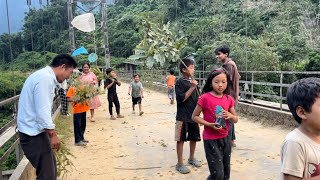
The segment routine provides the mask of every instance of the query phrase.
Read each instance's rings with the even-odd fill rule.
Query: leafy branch
[[[129,57],[129,59],[134,60],[143,60],[148,68],[152,68],[155,63],[159,63],[161,67],[167,66],[171,62],[175,62],[180,59],[180,53],[181,49],[187,45],[187,38],[184,36],[175,35],[170,29],[170,22],[161,26],[157,24],[152,22],[149,17],[147,17],[141,21],[144,28],[144,37],[142,41],[136,46],[135,50],[135,54]]]

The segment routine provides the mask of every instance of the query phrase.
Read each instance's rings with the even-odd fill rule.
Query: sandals
[[[200,167],[203,165],[199,162],[201,161],[198,161],[198,160],[194,158],[195,159],[188,159],[188,163],[193,166],[196,167]]]
[[[182,174],[186,174],[191,172],[190,171],[183,163],[182,165],[178,164],[176,166],[176,170]]]

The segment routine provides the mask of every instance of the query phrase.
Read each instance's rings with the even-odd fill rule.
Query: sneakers
[[[120,114],[119,115],[118,113],[117,118],[124,118],[124,116]]]
[[[112,115],[110,118],[110,120],[116,120],[116,118]]]
[[[86,146],[87,145],[84,141],[80,141],[74,144],[77,146]]]
[[[178,164],[176,166],[176,170],[182,174],[186,174],[191,172],[190,171],[183,163],[182,165]]]
[[[196,167],[200,167],[203,165],[199,162],[201,161],[198,161],[198,160],[194,158],[195,159],[188,159],[188,163],[193,166]]]
[[[86,143],[89,143],[89,141],[85,139],[81,140]]]
[[[138,114],[141,116],[145,113],[142,111]]]

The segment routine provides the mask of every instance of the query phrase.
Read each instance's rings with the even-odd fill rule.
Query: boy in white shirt
[[[300,124],[299,127],[290,132],[287,136],[281,148],[281,170],[280,179],[287,180],[320,180],[320,78],[305,78],[307,79],[302,79],[295,82],[289,87],[287,94],[287,103],[292,114],[296,121]]]

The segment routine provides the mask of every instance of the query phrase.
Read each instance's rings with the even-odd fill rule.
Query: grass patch
[[[71,128],[73,125],[73,117],[72,115],[68,116],[64,116],[60,115],[55,119],[56,130],[58,135],[59,135],[59,139],[64,142],[67,142],[70,137],[72,137],[73,133],[71,130]]]
[[[67,173],[69,172],[68,168],[70,170],[69,165],[72,169],[73,165],[73,164],[70,158],[75,158],[66,144],[68,140],[72,135],[72,131],[70,130],[72,126],[73,120],[72,116],[65,116],[59,115],[55,120],[56,130],[61,143],[61,146],[59,151],[55,152],[57,159],[57,164],[58,176],[63,179],[67,179]]]

